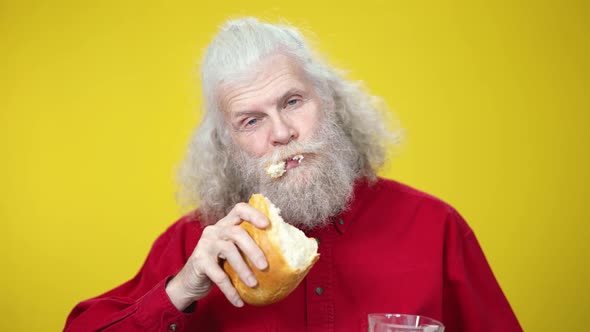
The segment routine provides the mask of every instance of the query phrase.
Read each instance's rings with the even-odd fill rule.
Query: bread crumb
[[[269,165],[266,170],[267,174],[272,178],[278,178],[282,176],[286,171],[286,161],[282,161],[277,163]]]

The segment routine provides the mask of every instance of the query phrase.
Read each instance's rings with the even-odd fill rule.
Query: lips
[[[298,167],[304,158],[302,155],[297,155],[293,157],[285,160],[285,167],[288,171],[289,170],[293,168]]]
[[[285,161],[285,168],[288,170],[292,169],[299,166],[299,162],[295,160],[289,159]]]

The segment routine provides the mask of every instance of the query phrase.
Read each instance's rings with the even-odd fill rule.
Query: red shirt
[[[165,283],[182,268],[194,249],[203,229],[202,225],[192,217],[187,216],[179,220],[158,238],[139,273],[130,281],[98,297],[82,302],[75,307],[67,319],[65,331],[337,331],[368,331],[367,314],[382,312],[420,314],[442,321],[446,332],[467,331],[523,331],[499,286],[471,229],[454,209],[438,199],[391,180],[380,179],[372,187],[363,182],[356,185],[352,203],[347,211],[333,218],[327,227],[310,231],[308,235],[319,239],[320,258],[299,287],[283,301],[264,307],[233,307],[216,287],[203,299],[197,302],[192,313],[179,312],[171,303],[165,292]]]

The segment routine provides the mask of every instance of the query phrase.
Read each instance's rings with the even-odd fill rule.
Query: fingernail
[[[257,280],[252,276],[250,276],[247,278],[247,282],[250,287],[252,287],[256,286],[257,282]]]
[[[243,307],[244,304],[242,300],[240,299],[238,299],[235,303],[237,307]]]
[[[256,266],[261,270],[265,269],[267,267],[267,263],[265,259],[264,258],[260,258],[256,260]]]

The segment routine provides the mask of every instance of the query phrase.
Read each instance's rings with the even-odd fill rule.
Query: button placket
[[[307,331],[312,332],[334,332],[334,319],[333,276],[333,246],[334,242],[338,236],[338,232],[333,227],[328,227],[321,230],[313,232],[310,236],[314,237],[319,244],[319,238],[321,238],[321,243],[318,247],[320,258],[316,265],[312,268],[306,279],[307,290],[308,294],[307,301]]]

